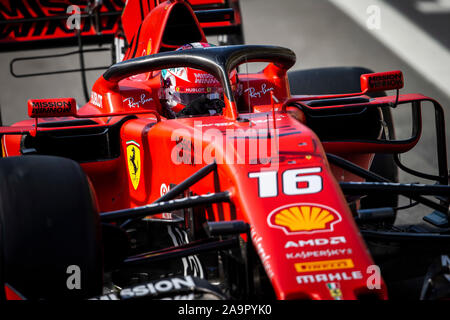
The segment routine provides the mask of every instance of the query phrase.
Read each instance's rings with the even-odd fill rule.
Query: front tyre
[[[87,178],[78,163],[68,159],[48,156],[23,156],[0,159],[0,250],[2,254],[0,262],[2,289],[6,283],[28,299],[62,299],[85,298],[102,293],[102,278],[103,270],[100,222],[93,193],[90,188]]]

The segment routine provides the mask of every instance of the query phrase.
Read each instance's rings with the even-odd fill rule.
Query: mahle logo
[[[316,204],[303,204],[292,204],[278,208],[271,212],[268,217],[268,223],[270,227],[282,229],[287,235],[292,234],[313,233],[327,231],[332,231],[335,224],[341,221],[341,217],[338,212],[331,208]]]

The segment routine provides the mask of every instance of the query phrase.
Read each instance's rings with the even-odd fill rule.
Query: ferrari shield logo
[[[339,283],[327,283],[327,287],[330,293],[331,297],[335,300],[342,300],[342,292]]]
[[[135,190],[136,190],[139,184],[141,172],[141,163],[140,150],[140,146],[137,142],[133,141],[128,141],[126,142],[127,146],[126,150],[127,152],[127,160],[128,168],[130,179]]]

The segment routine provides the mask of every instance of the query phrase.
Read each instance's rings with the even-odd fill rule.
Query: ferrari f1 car
[[[29,99],[28,119],[0,129],[2,156],[0,163],[0,297],[4,299],[98,299],[105,300],[178,298],[191,299],[383,299],[399,297],[438,299],[450,297],[448,246],[450,242],[448,224],[450,191],[443,109],[437,101],[419,94],[398,94],[405,83],[401,71],[375,73],[363,68],[336,68],[288,72],[297,58],[288,48],[262,45],[209,46],[199,20],[213,22],[231,13],[230,8],[208,8],[199,13],[182,0],[161,2],[129,0],[117,27],[125,45],[124,60],[109,67],[93,85],[88,103],[79,107],[74,98]],[[403,164],[399,155],[413,149],[421,137],[421,107],[432,107],[436,115],[438,175],[416,172]],[[411,210],[419,202],[434,211],[425,218],[434,228],[399,227],[394,223],[398,210]],[[396,141],[390,109],[410,107],[413,124],[410,138]],[[436,182],[429,184],[405,184],[397,182],[397,169]],[[244,66],[255,61],[265,65],[261,71],[249,74]],[[411,199],[412,205],[399,206],[398,196]],[[228,1],[197,1],[224,5]],[[394,96],[385,96],[386,90],[397,90]],[[78,40],[92,36],[78,33]]]

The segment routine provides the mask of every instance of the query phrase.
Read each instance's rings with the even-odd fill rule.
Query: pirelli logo
[[[354,268],[354,262],[350,259],[341,259],[337,260],[328,260],[311,262],[297,263],[294,265],[297,272],[300,273],[306,272],[323,271],[330,270],[345,269]]]

